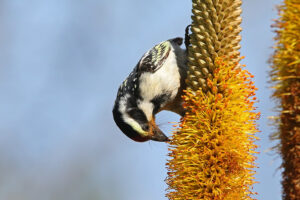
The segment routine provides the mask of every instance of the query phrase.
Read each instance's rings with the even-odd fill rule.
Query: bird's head
[[[168,137],[161,131],[157,125],[156,125],[154,116],[153,115],[149,121],[146,116],[142,110],[138,108],[132,108],[124,111],[116,106],[115,106],[113,110],[113,114],[114,120],[123,133],[130,138],[135,141],[140,142],[144,142],[150,140],[158,141],[160,142],[164,142],[169,141]]]

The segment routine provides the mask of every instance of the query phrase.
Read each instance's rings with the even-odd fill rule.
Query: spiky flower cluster
[[[192,13],[192,31],[189,50],[188,61],[189,68],[186,81],[187,89],[184,96],[185,106],[188,111],[173,135],[170,145],[170,159],[167,164],[169,175],[166,181],[169,186],[167,197],[171,200],[238,200],[251,199],[253,193],[251,189],[254,179],[255,143],[256,121],[260,115],[254,111],[255,93],[255,88],[251,80],[252,75],[241,67],[239,63],[240,59],[239,52],[241,36],[239,34],[241,30],[241,0],[192,0],[193,4]]]
[[[276,40],[275,53],[272,60],[273,65],[271,75],[275,90],[273,96],[278,99],[280,103],[279,106],[280,113],[278,118],[278,122],[279,131],[272,137],[280,139],[279,150],[283,159],[283,179],[282,183],[283,187],[283,199],[288,200],[296,200],[300,198],[300,1],[296,0],[284,0],[283,5],[279,7],[279,14],[280,18],[277,20],[275,25],[277,34]]]
[[[239,53],[241,37],[239,34],[242,30],[240,26],[242,20],[240,16],[242,11],[240,7],[243,2],[239,0],[193,0],[192,19],[192,23],[191,28],[192,32],[191,37],[191,44],[188,57],[189,63],[189,67],[187,81],[187,88],[197,91],[200,86],[205,93],[207,90],[207,86],[206,77],[213,77],[213,71],[215,68],[215,62],[216,58],[221,57],[224,59],[231,58],[227,61],[232,63],[240,61],[240,53]]]
[[[255,150],[256,146],[254,142],[256,139],[255,134],[257,131],[256,124],[259,114],[254,111],[255,93],[256,89],[251,80],[252,76],[248,71],[235,66],[238,64],[229,64],[218,59],[216,61],[216,69],[213,71],[214,77],[206,79],[208,87],[211,92],[204,92],[201,88],[196,92],[189,90],[185,93],[185,106],[188,111],[181,123],[174,133],[170,143],[170,159],[167,165],[169,175],[166,181],[169,186],[167,197],[171,200],[238,200],[251,199],[254,170]]]

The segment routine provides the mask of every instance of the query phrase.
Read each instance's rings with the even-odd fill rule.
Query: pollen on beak
[[[159,129],[155,122],[155,120],[153,117],[149,123],[149,131],[150,139],[155,141],[164,142],[170,141],[168,137]]]

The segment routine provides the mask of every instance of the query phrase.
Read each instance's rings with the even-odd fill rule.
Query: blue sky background
[[[164,181],[166,174],[167,145],[153,142],[135,143],[122,134],[113,121],[111,111],[119,84],[130,72],[144,52],[159,42],[177,36],[183,36],[185,27],[191,22],[191,1],[167,0],[163,1],[157,0],[147,1],[133,0],[129,1],[117,0],[53,0],[49,1],[37,0],[22,1],[18,0],[0,0],[0,126],[0,200],[146,200],[166,200],[165,193],[166,185]],[[250,0],[243,3],[242,44],[241,54],[247,57],[242,61],[255,76],[256,85],[259,89],[257,95],[260,101],[257,108],[262,114],[259,124],[261,139],[258,143],[261,151],[257,161],[259,165],[257,179],[260,183],[255,185],[254,190],[258,192],[257,199],[272,200],[281,200],[280,173],[280,158],[268,149],[274,145],[268,138],[273,129],[269,124],[267,117],[273,115],[274,101],[270,99],[271,93],[268,82],[268,66],[267,61],[271,54],[274,34],[271,30],[272,19],[277,18],[275,6],[280,0]],[[168,122],[178,121],[179,117],[173,113],[163,112],[158,115],[157,121],[165,132],[170,134],[171,126]]]

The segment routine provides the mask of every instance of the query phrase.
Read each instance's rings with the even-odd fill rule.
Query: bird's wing
[[[143,55],[138,64],[138,68],[137,68],[139,72],[151,72],[153,73],[159,69],[164,63],[168,57],[171,50],[171,44],[169,41],[165,41],[163,42],[158,44],[151,49]]]

